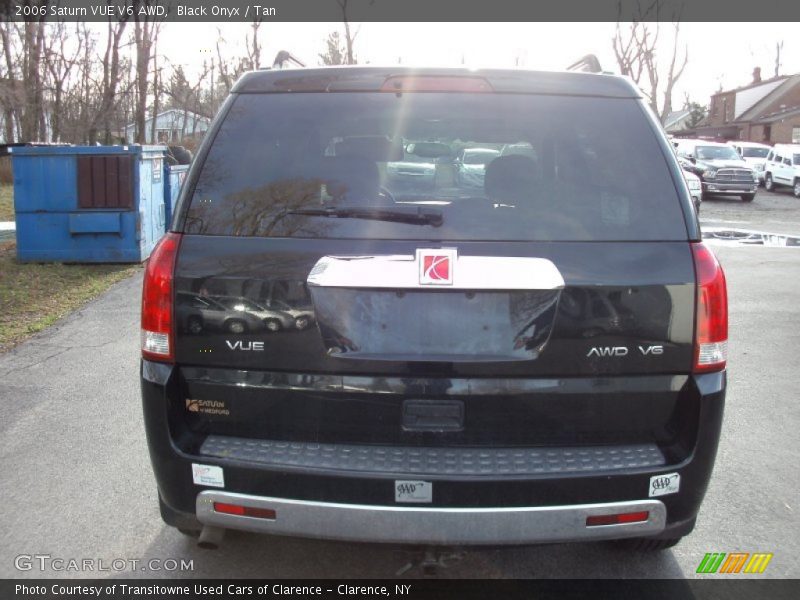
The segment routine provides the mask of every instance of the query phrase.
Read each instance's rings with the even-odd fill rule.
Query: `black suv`
[[[642,548],[667,548],[692,530],[710,477],[720,434],[726,385],[727,303],[725,277],[713,254],[704,246],[683,174],[664,134],[630,81],[599,74],[348,67],[251,72],[240,78],[201,146],[181,194],[174,221],[148,262],[143,290],[141,383],[147,436],[165,522],[214,544],[225,528],[316,538],[438,545],[505,544],[631,538]],[[310,326],[269,331],[261,328],[185,327],[175,299],[231,298],[308,307]],[[426,186],[393,185],[393,163],[405,161],[410,144],[424,143],[436,150]],[[463,187],[456,159],[466,149],[484,148],[493,156]]]

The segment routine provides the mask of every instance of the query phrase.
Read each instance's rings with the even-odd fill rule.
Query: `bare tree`
[[[218,30],[218,38],[216,44],[216,63],[212,59],[211,70],[211,83],[214,109],[212,114],[227,95],[237,79],[246,72],[260,68],[262,48],[260,38],[262,21],[258,18],[250,26],[252,30],[252,37],[248,34],[245,39],[246,55],[230,56],[226,50],[227,42],[223,36],[221,30]],[[215,71],[219,74],[218,81],[214,81],[213,75]]]
[[[658,51],[661,26],[659,19],[661,15],[660,6],[661,0],[648,0],[649,4],[643,5],[637,0],[637,12],[634,20],[627,24],[617,23],[612,45],[620,72],[628,76],[640,87],[653,111],[663,120],[672,110],[672,95],[675,84],[681,76],[688,62],[688,47],[684,47],[682,60],[679,57],[680,14],[678,14],[672,24],[673,29],[672,54],[667,68],[664,71],[659,63]],[[659,86],[664,83],[661,105],[659,107]],[[618,4],[620,15],[622,4]]]
[[[121,70],[120,49],[123,36],[127,23],[127,17],[115,22],[109,21],[107,28],[107,38],[102,67],[103,72],[101,85],[99,109],[90,129],[90,137],[89,142],[93,143],[98,124],[102,123],[104,143],[111,143],[111,117],[118,100],[117,95],[122,76]]]
[[[262,20],[259,16],[252,24],[251,27],[253,31],[252,38],[247,38],[248,54],[248,60],[251,70],[256,70],[260,68],[261,51],[262,50],[259,38],[260,28],[262,24]]]
[[[20,125],[21,140],[26,141],[46,140],[47,135],[47,129],[44,105],[44,94],[41,67],[44,52],[45,26],[44,17],[37,21],[29,21],[19,25],[22,29],[22,57],[21,55],[24,100],[25,104],[21,111]]]
[[[681,76],[688,62],[688,46],[684,46],[683,57],[680,66],[677,66],[680,25],[679,20],[673,23],[674,33],[672,47],[672,54],[669,66],[666,72],[666,81],[663,96],[663,103],[659,114],[662,122],[673,109],[672,104],[672,98],[674,86],[677,81]]]
[[[150,65],[154,58],[153,49],[157,39],[160,25],[150,19],[148,15],[140,15],[138,10],[134,10],[135,23],[134,34],[136,50],[136,87],[135,124],[136,134],[135,141],[142,144],[146,142],[145,128],[148,96],[150,88],[149,81]],[[134,5],[140,4],[145,7],[149,7],[154,0],[134,0]]]
[[[17,139],[19,130],[18,108],[24,104],[24,93],[22,81],[17,69],[17,62],[15,58],[19,56],[19,45],[15,43],[17,31],[10,21],[0,22],[0,43],[2,43],[3,68],[0,83],[0,102],[3,108],[4,130],[5,141],[10,144]]]
[[[776,56],[775,61],[774,76],[777,77],[779,76],[780,68],[782,65],[781,60],[781,56],[784,43],[782,39],[780,42],[776,42]]]
[[[225,56],[224,49],[227,41],[223,38],[220,30],[216,44],[217,60],[216,64],[219,74],[219,83],[222,87],[224,96],[228,94],[236,80],[244,73],[252,69],[251,60],[251,55],[244,57],[237,57],[229,58]]]
[[[169,78],[163,86],[162,91],[166,98],[166,108],[180,110],[183,116],[180,134],[182,139],[188,136],[194,136],[197,132],[198,121],[193,115],[212,117],[214,113],[210,111],[209,100],[210,95],[205,89],[207,80],[211,73],[211,65],[208,61],[204,61],[202,70],[193,82],[189,81],[182,67],[178,65],[173,67]]]
[[[68,55],[65,48],[68,35],[66,25],[61,21],[51,26],[50,35],[46,36],[44,47],[44,63],[46,67],[47,81],[47,90],[51,98],[50,111],[51,141],[59,141],[62,133],[61,128],[63,108],[63,97],[68,93],[67,84],[69,78],[80,58],[82,51],[82,37],[76,36],[78,43],[73,52]]]
[[[357,64],[357,60],[354,51],[354,44],[360,30],[359,26],[353,31],[351,28],[347,13],[348,4],[349,0],[336,0],[342,12],[343,21],[345,30],[346,58],[345,64],[352,65]]]

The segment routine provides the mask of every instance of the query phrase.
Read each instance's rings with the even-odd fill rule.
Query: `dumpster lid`
[[[49,144],[26,144],[12,144],[8,154],[17,155],[35,155],[39,154],[58,155],[88,155],[131,154],[157,153],[166,154],[168,147],[161,145],[138,145],[134,144],[124,145],[93,145]]]
[[[6,156],[12,154],[12,151],[17,148],[30,147],[61,147],[70,146],[70,144],[64,143],[33,142],[19,142],[17,143],[0,144],[0,156]]]

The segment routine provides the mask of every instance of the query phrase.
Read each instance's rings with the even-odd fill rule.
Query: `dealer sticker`
[[[224,477],[222,467],[207,465],[196,464],[192,463],[192,472],[194,484],[212,487],[224,488]]]
[[[649,493],[649,497],[653,497],[676,493],[679,491],[680,483],[680,473],[672,473],[650,477]]]
[[[395,480],[395,501],[407,503],[432,503],[432,482],[420,481]]]

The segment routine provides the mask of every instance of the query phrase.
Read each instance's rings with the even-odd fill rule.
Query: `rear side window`
[[[413,93],[287,93],[279,94],[242,94],[235,99],[211,146],[190,199],[184,229],[189,233],[216,235],[327,238],[471,240],[682,240],[688,237],[677,192],[666,159],[640,105],[635,100],[511,94]]]
[[[743,157],[748,158],[765,158],[769,152],[769,148],[748,147],[743,148],[741,153]]]

